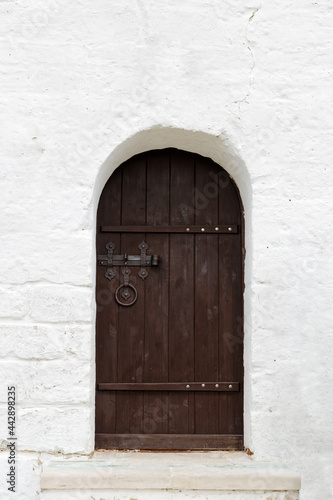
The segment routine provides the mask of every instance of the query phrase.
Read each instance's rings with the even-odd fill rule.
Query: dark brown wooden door
[[[96,447],[127,449],[241,449],[243,445],[243,302],[242,209],[237,189],[227,173],[208,158],[174,149],[165,149],[140,154],[121,165],[110,178],[103,191],[98,208],[97,253],[99,261],[97,268],[97,324],[96,353],[97,372],[96,395]],[[158,265],[145,267],[133,266],[132,256],[140,256],[142,241],[148,245],[147,256],[159,255]],[[132,288],[125,286],[118,290],[118,297],[125,305],[119,305],[115,298],[116,289],[127,279]],[[106,247],[111,241],[114,247],[112,264]],[[144,280],[138,275],[141,269],[149,274]],[[134,300],[137,292],[137,299],[133,305],[127,305]]]

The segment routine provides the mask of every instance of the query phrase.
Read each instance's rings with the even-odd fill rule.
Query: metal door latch
[[[126,254],[118,255],[114,255],[115,245],[111,240],[106,246],[107,251],[107,255],[98,255],[98,265],[103,266],[107,266],[107,270],[105,276],[108,280],[112,280],[116,275],[113,268],[114,267],[127,266],[125,267],[134,266],[141,268],[138,275],[142,280],[146,279],[148,276],[148,272],[145,267],[157,266],[159,263],[159,255],[147,255],[146,253],[149,247],[145,241],[143,241],[137,246],[141,251],[141,255],[132,255]],[[120,305],[127,306],[134,304],[138,296],[136,288],[131,284],[129,282],[129,276],[132,271],[124,269],[122,273],[124,276],[124,283],[117,288],[115,295],[116,300]],[[134,293],[134,298],[131,302],[125,303],[121,302],[119,295],[120,289],[123,289],[121,296],[127,301],[131,295],[130,288]]]

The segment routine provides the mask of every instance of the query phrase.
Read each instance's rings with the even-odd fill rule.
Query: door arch
[[[123,163],[110,177],[101,195],[97,214],[96,359],[96,448],[153,449],[243,449],[243,222],[241,202],[237,188],[228,173],[210,159],[191,153],[169,148],[142,153]]]

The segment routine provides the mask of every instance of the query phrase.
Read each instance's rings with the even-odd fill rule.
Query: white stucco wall
[[[67,2],[63,0],[0,1],[1,175],[0,293],[1,343],[0,439],[5,449],[7,434],[7,382],[18,387],[19,499],[38,499],[40,466],[51,453],[88,454],[93,450],[94,420],[94,265],[95,212],[101,189],[115,167],[137,152],[162,147],[177,147],[212,157],[235,177],[243,199],[246,223],[245,362],[245,444],[261,459],[280,461],[302,474],[301,500],[332,499],[332,422],[333,418],[332,329],[332,198],[333,194],[332,147],[332,6],[330,1],[273,1],[133,0]],[[8,451],[0,453],[0,492],[5,491]]]

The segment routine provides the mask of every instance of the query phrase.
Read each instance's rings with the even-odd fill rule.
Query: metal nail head
[[[186,385],[186,388],[190,388],[190,385]]]

